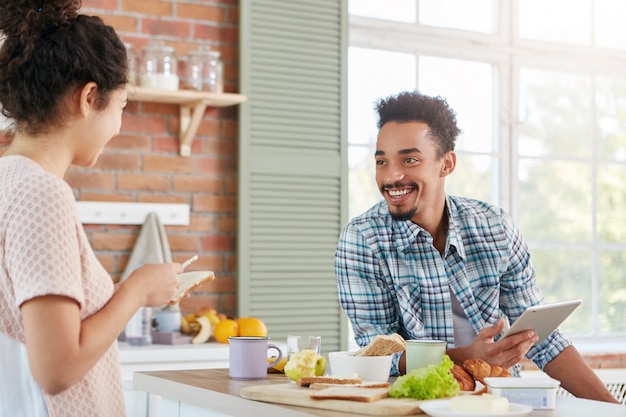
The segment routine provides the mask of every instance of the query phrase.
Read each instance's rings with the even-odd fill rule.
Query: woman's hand
[[[146,264],[138,268],[131,273],[127,280],[128,283],[132,283],[133,287],[133,291],[137,291],[137,294],[142,294],[144,298],[143,306],[154,307],[163,305],[170,301],[174,294],[179,283],[178,274],[183,271],[182,265],[178,263],[163,263],[161,264]]]

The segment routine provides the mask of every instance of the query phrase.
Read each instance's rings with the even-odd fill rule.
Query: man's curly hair
[[[456,123],[456,112],[450,108],[445,98],[427,96],[415,91],[406,91],[377,101],[375,108],[379,114],[378,129],[389,122],[422,122],[427,124],[429,128],[429,136],[437,143],[439,158],[447,152],[454,150],[456,138],[461,132]]]

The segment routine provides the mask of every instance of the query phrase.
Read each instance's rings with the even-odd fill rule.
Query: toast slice
[[[332,383],[314,382],[309,385],[309,389],[314,390],[319,390],[334,387],[352,387],[364,389],[379,388],[389,388],[390,384],[387,382],[369,382],[357,384],[340,384]]]
[[[355,356],[387,356],[406,350],[406,342],[397,332],[390,335],[377,335],[370,343],[353,354]]]
[[[324,383],[337,385],[354,384],[362,384],[362,379],[357,376],[351,377],[343,377],[321,376],[313,376],[311,377],[304,377],[300,378],[297,382],[298,385],[307,387],[314,383]]]
[[[317,391],[310,395],[310,398],[316,400],[334,399],[363,402],[373,402],[388,397],[388,388],[370,388],[366,389],[359,387],[351,387],[347,386],[345,387],[337,386]]]
[[[176,304],[191,291],[196,288],[205,283],[213,280],[215,276],[213,271],[192,271],[188,272],[184,272],[178,275],[179,281],[179,285],[173,297],[168,303],[168,305],[172,305]]]

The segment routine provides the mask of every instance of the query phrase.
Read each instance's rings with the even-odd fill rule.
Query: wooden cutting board
[[[394,416],[407,416],[424,414],[419,405],[425,401],[421,401],[410,399],[399,399],[387,398],[372,402],[362,402],[343,400],[314,400],[309,397],[311,392],[309,388],[299,386],[294,383],[288,383],[286,384],[279,384],[256,386],[250,386],[242,388],[240,392],[240,396],[246,399],[290,405],[355,413],[363,415]]]

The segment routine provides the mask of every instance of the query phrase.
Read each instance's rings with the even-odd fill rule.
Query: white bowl
[[[388,382],[391,367],[392,355],[386,356],[353,356],[351,352],[342,351],[338,352],[329,352],[330,375],[339,377],[344,376],[354,376],[355,374],[364,381]]]

